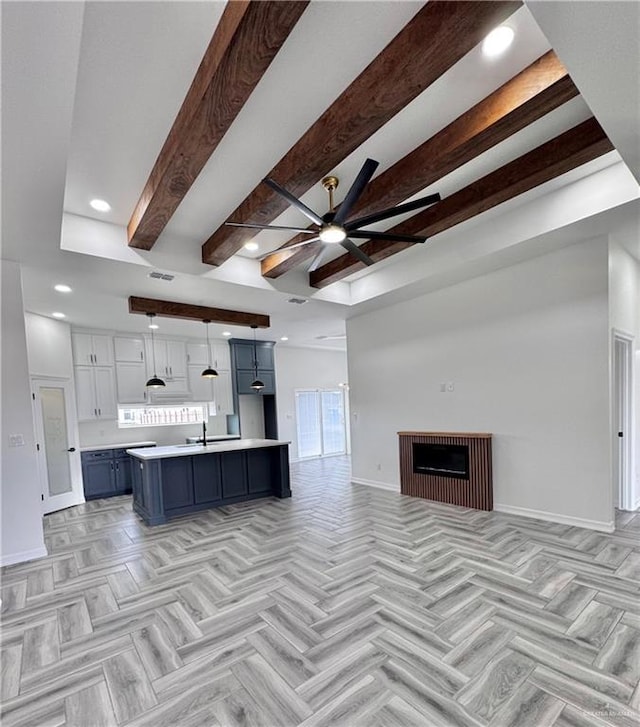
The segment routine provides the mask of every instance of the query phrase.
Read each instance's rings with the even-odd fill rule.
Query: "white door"
[[[632,387],[632,365],[633,339],[616,333],[613,342],[613,422],[614,507],[625,510],[633,510],[635,498],[633,492],[632,461],[632,443],[633,439],[631,395]]]
[[[48,513],[69,507],[84,502],[80,455],[75,433],[75,425],[71,385],[70,381],[33,380],[32,384],[39,473],[41,486],[43,513]]]
[[[92,338],[92,345],[94,357],[94,364],[103,366],[112,365],[114,360],[113,351],[113,344],[111,336],[95,335],[90,338]]]

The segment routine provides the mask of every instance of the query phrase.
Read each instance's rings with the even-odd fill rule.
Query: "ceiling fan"
[[[311,235],[308,239],[280,249],[288,250],[319,241],[326,243],[314,258],[308,271],[316,270],[332,244],[339,244],[352,255],[366,265],[371,265],[375,262],[350,239],[370,239],[374,241],[396,241],[412,243],[424,243],[427,237],[381,232],[363,229],[366,226],[440,201],[441,197],[437,193],[368,215],[354,219],[348,219],[351,211],[378,167],[379,162],[367,158],[338,210],[334,209],[333,193],[338,185],[338,179],[334,176],[325,177],[321,182],[329,195],[329,211],[321,216],[316,213],[272,179],[267,177],[263,181],[313,222],[317,229],[310,229],[298,227],[244,223],[226,222],[227,225],[262,230],[282,230]]]

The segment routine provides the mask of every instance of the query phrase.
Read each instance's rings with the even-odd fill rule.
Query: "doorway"
[[[333,390],[297,390],[295,394],[298,458],[304,458],[337,455],[346,453],[346,431],[345,398],[343,389]]]
[[[84,502],[80,455],[76,439],[72,386],[69,380],[55,380],[33,379],[32,384],[32,393],[36,440],[38,471],[42,496],[42,510],[44,514],[70,507]]]
[[[633,443],[634,439],[631,394],[633,390],[632,374],[633,368],[633,337],[614,331],[613,340],[613,413],[613,461],[614,505],[619,510],[633,510],[635,505],[633,482]]]

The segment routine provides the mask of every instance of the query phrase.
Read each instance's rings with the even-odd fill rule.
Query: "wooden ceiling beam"
[[[578,167],[612,150],[613,146],[595,119],[591,118],[458,191],[432,207],[408,219],[391,229],[390,233],[421,235],[432,237],[491,208]],[[310,274],[310,284],[315,287],[322,288],[366,267],[350,255],[344,254],[322,266]],[[410,247],[408,243],[378,242],[366,241],[360,248],[375,261],[379,261]]]
[[[370,182],[350,215],[354,219],[401,203],[456,169],[571,99],[579,93],[564,67],[553,51],[549,51],[502,86]],[[273,280],[314,256],[321,244],[312,244],[287,251],[287,246],[301,242],[309,236],[299,233],[261,262],[262,275]]]
[[[309,0],[236,0],[227,4],[183,103],[147,181],[127,227],[129,246],[149,251],[241,109],[307,6]]]
[[[489,30],[500,24],[522,5],[520,0],[497,0],[493,2],[430,0],[320,117],[267,175],[298,197],[302,195],[444,73],[482,40]],[[267,225],[288,208],[287,202],[267,185],[260,183],[229,217],[227,221]],[[202,261],[211,265],[221,265],[255,235],[253,231],[221,225],[202,246]]]
[[[237,311],[147,298],[129,296],[129,312],[144,315],[152,314],[162,317],[178,318],[203,322],[207,320],[214,323],[252,327],[265,328],[270,327],[270,319],[268,315]]]

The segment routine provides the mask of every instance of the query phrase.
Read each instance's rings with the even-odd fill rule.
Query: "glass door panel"
[[[322,412],[322,430],[323,454],[327,455],[336,454],[340,454],[345,452],[345,429],[344,406],[344,397],[342,391],[337,390],[335,391],[320,391]]]
[[[320,408],[317,391],[298,391],[295,395],[296,400],[298,456],[302,458],[322,455],[322,444],[320,422]]]
[[[63,387],[40,387],[40,396],[42,412],[42,419],[48,479],[48,487],[49,497],[71,492],[73,488],[70,468],[68,431],[65,404],[65,395]]]

